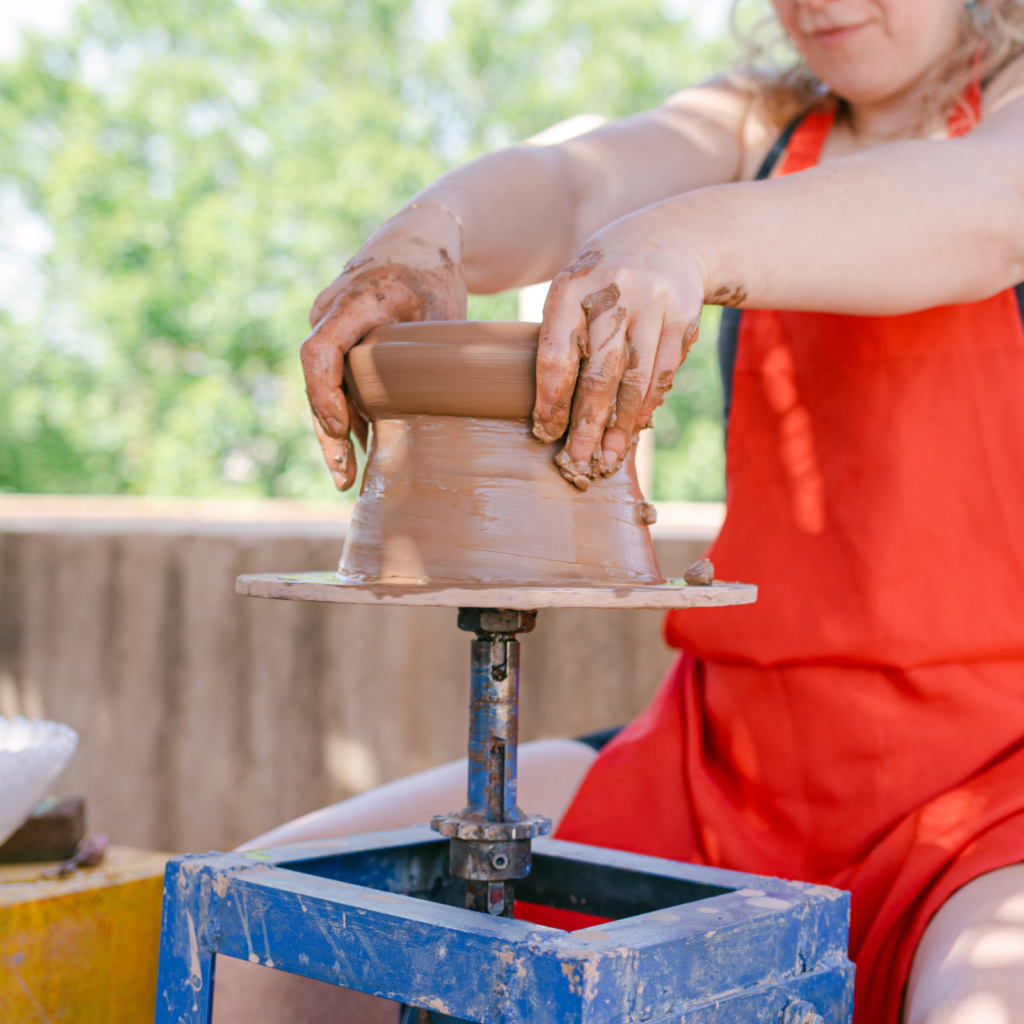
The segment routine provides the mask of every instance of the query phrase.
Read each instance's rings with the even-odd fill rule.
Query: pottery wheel
[[[718,581],[708,586],[691,586],[680,580],[670,580],[663,584],[584,586],[405,585],[370,583],[345,579],[335,572],[307,572],[249,575],[239,576],[236,585],[237,593],[252,597],[349,604],[492,608],[523,610],[564,607],[583,608],[662,609],[732,606],[753,603],[757,597],[756,585]]]

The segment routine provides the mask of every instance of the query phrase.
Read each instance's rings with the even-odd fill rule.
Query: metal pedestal
[[[256,851],[174,858],[166,870],[156,1024],[206,1024],[211,1020],[216,956],[231,956],[397,1001],[403,1024],[473,1021],[484,1024],[848,1024],[852,1020],[853,966],[846,957],[850,896],[838,890],[546,839],[550,821],[521,812],[516,800],[519,645],[515,635],[532,630],[537,612],[462,607],[458,626],[477,635],[472,644],[468,800],[463,810],[433,819],[434,834],[423,827]],[[583,913],[608,922],[571,932],[513,919],[514,900]]]

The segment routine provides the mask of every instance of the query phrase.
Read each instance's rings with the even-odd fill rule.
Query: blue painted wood
[[[434,1011],[436,1015],[489,1024],[679,1024],[779,1024],[786,1006],[796,998],[812,1003],[828,1024],[849,1024],[852,1018],[853,967],[846,957],[849,896],[837,890],[545,839],[534,841],[535,855],[551,859],[569,878],[613,867],[636,877],[667,881],[671,887],[648,892],[683,893],[687,901],[573,933],[468,911],[459,906],[458,880],[447,875],[447,840],[421,828],[243,853],[174,858],[167,867],[156,1024],[206,1024],[210,1020],[214,955],[233,956]]]

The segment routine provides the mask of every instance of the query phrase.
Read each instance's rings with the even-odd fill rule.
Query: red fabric
[[[807,114],[791,138],[778,171],[779,177],[800,171],[816,165],[819,160],[822,149],[835,120],[835,110],[811,111]]]
[[[771,311],[744,312],[735,368],[728,450],[728,516],[711,554],[718,577],[758,583],[760,600],[754,606],[669,613],[666,638],[684,650],[648,710],[603,750],[559,829],[560,838],[848,888],[852,894],[851,956],[857,962],[857,1024],[897,1024],[902,991],[917,942],[929,919],[953,891],[981,873],[1024,859],[1024,339],[1015,296],[1010,290],[982,302],[877,318]],[[815,162],[827,132],[818,118],[799,132],[783,170],[791,174]]]

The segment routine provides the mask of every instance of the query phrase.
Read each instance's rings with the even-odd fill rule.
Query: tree
[[[33,271],[0,295],[0,489],[20,491],[327,497],[332,491],[309,426],[296,353],[311,300],[371,231],[420,187],[449,167],[584,110],[615,117],[651,106],[685,83],[705,77],[724,61],[724,46],[699,39],[685,19],[673,20],[652,0],[326,0],[184,0],[175,4],[136,0],[83,0],[67,38],[29,38],[18,58],[0,66],[0,222],[7,238],[37,240]],[[471,316],[514,318],[513,294],[472,300]]]

